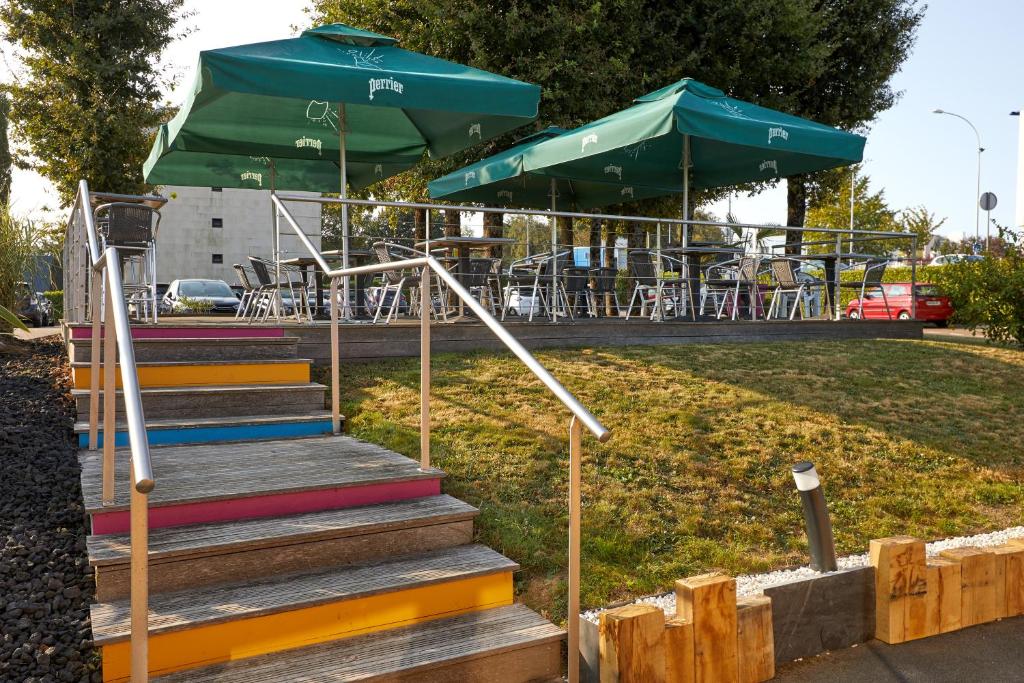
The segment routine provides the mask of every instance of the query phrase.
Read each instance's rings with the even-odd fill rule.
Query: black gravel
[[[74,408],[69,395],[69,377],[63,345],[55,337],[15,347],[0,345],[0,680],[22,682],[101,681],[99,658],[91,642],[89,607],[94,595],[94,584],[86,553],[86,531],[73,433]]]

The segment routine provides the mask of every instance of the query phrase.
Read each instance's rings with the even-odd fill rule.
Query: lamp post
[[[978,204],[980,196],[981,155],[984,150],[982,146],[979,133],[976,127],[965,117],[961,115],[941,109],[935,109],[932,113],[949,115],[962,120],[968,124],[974,132],[976,136],[978,150],[977,173],[977,184],[974,202],[976,214],[976,244],[980,239],[980,207]]]

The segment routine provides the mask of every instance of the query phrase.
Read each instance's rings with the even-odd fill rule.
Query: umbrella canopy
[[[533,146],[524,153],[523,167],[526,172],[582,181],[607,181],[613,173],[617,182],[646,187],[666,187],[681,193],[685,186],[698,189],[775,179],[857,163],[862,160],[865,138],[832,127],[728,97],[721,91],[691,79],[685,79],[635,100],[633,106]],[[686,166],[690,172],[688,185],[683,175]],[[689,165],[683,162],[689,146]]]
[[[554,183],[557,210],[579,210],[610,205],[673,193],[674,189],[637,186],[621,183],[614,176],[616,169],[610,169],[611,175],[599,181],[561,179],[525,170],[524,159],[531,150],[553,138],[564,135],[569,131],[556,127],[550,127],[519,140],[509,149],[430,182],[428,188],[431,197],[457,201],[481,203],[493,206],[509,206],[539,208],[552,208],[551,196]]]
[[[252,188],[269,188],[267,173],[272,159],[280,189],[338,191],[342,150],[349,182],[359,188],[413,166],[426,152],[435,157],[448,155],[528,123],[536,117],[540,87],[396,47],[396,39],[338,24],[309,29],[296,38],[226,48],[201,52],[196,78],[185,104],[171,122],[161,128],[143,171],[149,183]]]

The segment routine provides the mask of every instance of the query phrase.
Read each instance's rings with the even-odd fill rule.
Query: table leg
[[[323,314],[323,297],[324,291],[323,284],[323,280],[321,276],[321,272],[317,266],[312,266],[312,276],[315,278],[314,283],[314,291],[316,299],[314,307],[313,305],[314,316],[319,316]]]
[[[457,275],[458,282],[468,289],[467,285],[470,265],[469,250],[468,245],[460,245],[458,248],[458,266],[459,272]],[[465,302],[459,297],[459,316],[465,316]]]
[[[826,289],[828,293],[829,304],[828,309],[828,317],[831,319],[837,319],[838,305],[837,297],[838,291],[838,271],[836,261],[831,259],[824,259]]]

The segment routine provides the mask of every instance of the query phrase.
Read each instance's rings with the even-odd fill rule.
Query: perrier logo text
[[[369,89],[369,99],[373,101],[375,92],[382,90],[387,90],[392,91],[400,95],[403,94],[404,86],[401,82],[389,77],[387,78],[374,78],[368,79]]]

